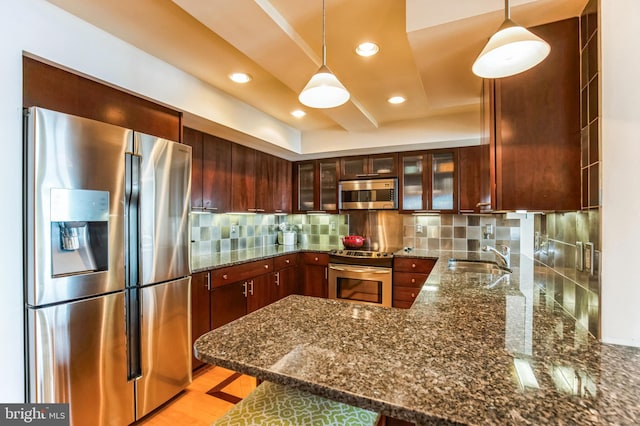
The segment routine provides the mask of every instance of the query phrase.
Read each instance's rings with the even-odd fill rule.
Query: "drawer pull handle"
[[[228,275],[227,274],[223,274],[222,278],[225,280],[229,279],[228,278]]]
[[[414,263],[412,263],[411,267],[414,268],[416,268],[416,264]]]
[[[270,268],[268,267],[270,266],[265,264],[264,267],[266,269]]]
[[[412,278],[411,281],[413,283],[415,283],[415,278]]]
[[[289,261],[291,260],[287,259],[286,258],[285,263],[289,264],[291,262]]]
[[[411,293],[411,297],[414,298],[416,297],[415,293]]]
[[[319,260],[317,256],[316,258],[315,256],[314,261],[318,261]]]

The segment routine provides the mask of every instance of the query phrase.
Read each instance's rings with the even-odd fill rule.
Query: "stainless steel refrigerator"
[[[72,425],[127,425],[142,417],[181,391],[191,380],[189,223],[191,163],[191,147],[115,126],[39,108],[30,108],[25,117],[25,293],[28,401],[36,403],[69,402]]]

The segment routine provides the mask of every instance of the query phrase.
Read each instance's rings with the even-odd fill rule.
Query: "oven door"
[[[392,269],[390,268],[335,264],[331,263],[329,266],[329,298],[361,303],[385,306],[391,306],[392,300]]]

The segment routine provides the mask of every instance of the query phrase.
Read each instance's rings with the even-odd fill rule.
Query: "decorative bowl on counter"
[[[365,240],[364,237],[355,235],[351,235],[343,237],[342,241],[345,248],[359,248],[363,246]]]

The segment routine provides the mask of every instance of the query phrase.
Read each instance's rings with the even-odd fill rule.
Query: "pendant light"
[[[550,52],[549,44],[523,27],[518,25],[510,19],[509,0],[505,0],[505,20],[498,30],[489,40],[487,44],[474,63],[472,69],[473,73],[484,78],[500,78],[518,74],[531,68],[544,60]]]
[[[316,73],[312,77],[299,95],[299,101],[306,106],[314,108],[330,108],[340,106],[349,100],[350,94],[326,65],[325,17],[325,2],[323,0],[322,7],[322,65]]]

